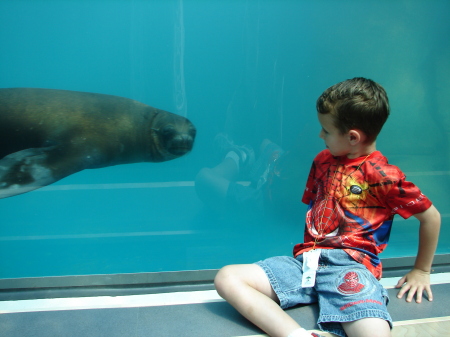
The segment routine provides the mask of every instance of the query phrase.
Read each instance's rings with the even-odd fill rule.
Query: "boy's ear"
[[[365,136],[364,133],[359,130],[355,129],[353,129],[348,132],[348,138],[351,145],[356,145],[359,143],[364,141],[365,140]]]

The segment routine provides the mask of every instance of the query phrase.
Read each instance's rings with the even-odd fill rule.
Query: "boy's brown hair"
[[[331,113],[334,118],[336,128],[343,134],[352,129],[358,129],[364,132],[367,138],[365,142],[369,143],[375,141],[377,137],[388,117],[390,111],[388,98],[386,93],[382,86],[369,79],[358,77],[336,84],[325,90],[317,100],[316,106],[318,113],[325,114]]]

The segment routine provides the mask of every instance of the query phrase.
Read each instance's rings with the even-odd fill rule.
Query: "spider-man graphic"
[[[346,294],[353,294],[358,293],[364,288],[363,284],[359,283],[359,277],[357,273],[353,271],[347,273],[344,277],[344,282],[338,286],[338,289],[341,293]]]
[[[399,214],[405,218],[425,210],[432,204],[413,183],[405,181],[405,176],[397,167],[389,165],[386,158],[377,150],[369,156],[352,159],[345,157],[333,157],[328,150],[323,150],[315,159],[309,175],[302,201],[309,205],[306,217],[306,224],[303,244],[299,244],[294,247],[294,255],[296,256],[316,247],[325,248],[342,248],[357,261],[365,265],[377,278],[381,278],[381,263],[377,255],[383,251],[387,245],[394,215]]]

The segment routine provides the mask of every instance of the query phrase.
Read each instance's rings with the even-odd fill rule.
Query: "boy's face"
[[[320,123],[322,127],[319,137],[325,141],[326,149],[327,147],[333,156],[341,156],[348,155],[351,150],[348,134],[342,134],[334,125],[333,115],[331,113],[325,114],[318,113],[318,118]]]

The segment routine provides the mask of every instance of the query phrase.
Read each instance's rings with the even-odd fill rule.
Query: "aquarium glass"
[[[317,97],[328,87],[343,80],[360,76],[372,79],[385,87],[390,100],[391,114],[377,141],[377,148],[431,199],[442,215],[442,228],[437,254],[450,254],[450,206],[447,191],[450,185],[450,1],[404,0],[392,1],[213,0],[1,0],[0,5],[0,88],[45,88],[119,96],[188,118],[198,130],[192,151],[176,159],[160,162],[133,162],[81,170],[35,190],[0,199],[0,279],[13,278],[216,269],[231,263],[250,263],[273,255],[291,255],[294,244],[302,242],[306,206],[300,202],[313,157],[324,148],[315,106]],[[245,198],[241,207],[228,208],[220,194],[231,173],[222,167],[222,180],[208,180],[212,169],[237,157],[229,154],[230,144],[245,152],[251,160],[251,148],[259,166],[242,165],[235,188],[245,188],[252,179],[264,183],[264,161],[259,161],[262,145],[270,145],[286,158],[284,169],[294,179],[262,197],[277,200],[271,207]],[[414,256],[417,250],[419,222],[413,217],[406,220],[396,215],[389,245],[380,258]],[[49,133],[70,129],[73,136],[66,142],[37,143],[33,148],[59,145],[61,156],[68,155],[63,146],[79,141],[79,122],[54,110],[56,123]],[[98,135],[109,118],[120,118],[112,114],[83,127]],[[79,164],[79,157],[69,164],[54,160],[53,169]],[[18,136],[3,138],[2,148],[19,141]],[[19,135],[26,137],[34,131],[30,128]],[[86,104],[88,112],[96,109],[96,105]],[[8,159],[0,159],[0,167],[8,164]],[[136,129],[144,128],[144,123],[136,122]],[[127,150],[141,153],[142,148]],[[267,184],[273,183],[269,174]]]

